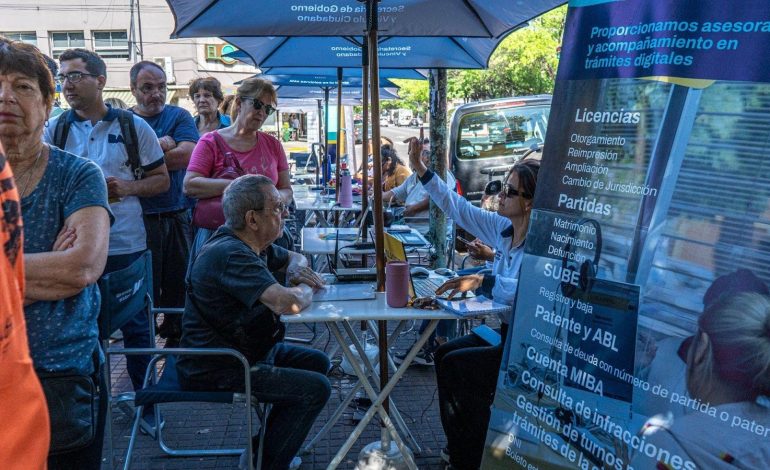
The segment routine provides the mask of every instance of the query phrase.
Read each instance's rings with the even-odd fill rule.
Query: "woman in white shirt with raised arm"
[[[474,234],[483,242],[496,250],[491,273],[462,276],[449,280],[437,290],[437,295],[449,290],[453,295],[472,290],[514,307],[519,271],[524,252],[524,246],[540,164],[538,160],[528,159],[517,162],[508,174],[503,185],[497,212],[490,212],[475,206],[452,190],[426,166],[420,157],[421,146],[415,137],[409,140],[409,159],[424,188],[436,205],[459,226]],[[498,346],[491,346],[476,335],[471,334],[446,343],[436,350],[435,359],[441,418],[447,440],[447,446],[441,455],[454,469],[476,469],[480,467],[486,432],[505,340],[512,313],[502,316],[501,336],[503,340]]]

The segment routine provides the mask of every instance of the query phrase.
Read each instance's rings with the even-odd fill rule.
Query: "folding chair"
[[[255,408],[261,424],[259,436],[259,450],[256,469],[260,468],[269,405],[258,403],[251,396],[250,367],[245,357],[234,349],[176,348],[114,348],[109,346],[109,336],[140,311],[145,311],[149,318],[151,338],[155,338],[155,314],[181,314],[183,309],[152,308],[152,279],[151,256],[149,250],[129,267],[103,276],[99,283],[102,300],[99,319],[100,337],[107,362],[104,370],[106,386],[111,390],[110,356],[114,354],[133,355],[153,355],[145,374],[143,388],[135,393],[133,424],[123,469],[129,470],[143,413],[146,406],[153,406],[156,418],[156,436],[161,450],[172,457],[240,455],[245,449],[175,449],[167,444],[163,436],[163,428],[160,424],[160,404],[194,402],[217,403],[234,403],[243,401],[242,397],[248,398],[245,414],[247,430],[246,453],[253,454],[251,434],[253,429],[251,407]],[[176,358],[181,355],[230,355],[239,360],[244,367],[245,393],[213,391],[186,391],[181,389],[176,370]],[[108,395],[107,418],[105,432],[108,439],[108,451],[111,467],[113,462],[112,441],[112,416],[111,403],[113,399],[110,391]],[[161,373],[157,370],[161,359],[166,359]],[[248,469],[255,468],[250,458]]]

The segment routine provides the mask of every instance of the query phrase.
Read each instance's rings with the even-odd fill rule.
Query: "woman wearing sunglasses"
[[[420,157],[421,146],[415,137],[409,140],[409,154],[410,162],[426,191],[437,206],[460,227],[474,234],[483,242],[496,250],[495,257],[490,274],[474,274],[457,277],[446,282],[437,290],[437,294],[449,291],[453,296],[463,292],[476,291],[501,303],[514,306],[519,273],[540,164],[538,160],[528,159],[517,162],[507,175],[499,196],[499,205],[496,213],[484,210],[473,205],[450,188],[427,167]],[[440,414],[448,445],[441,454],[452,469],[476,469],[480,466],[488,422],[508,326],[512,314],[508,313],[501,321],[501,344],[492,347],[474,333],[445,343],[436,350],[434,358],[438,385]]]
[[[184,193],[200,200],[221,197],[225,189],[234,179],[226,175],[230,169],[233,177],[245,174],[263,175],[271,179],[276,186],[284,203],[288,205],[292,199],[289,165],[281,143],[275,138],[260,130],[269,116],[275,112],[277,100],[276,92],[271,82],[257,78],[251,78],[243,81],[237,90],[231,114],[233,120],[231,126],[202,135],[191,156],[184,182]],[[197,230],[192,252],[196,253],[213,232],[213,228],[197,223]]]

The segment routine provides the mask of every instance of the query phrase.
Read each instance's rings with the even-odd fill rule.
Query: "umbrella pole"
[[[342,106],[342,67],[337,67],[337,119],[338,123],[337,128],[337,146],[335,164],[335,194],[337,195],[337,199],[339,202],[340,178],[340,165],[342,157],[343,145],[343,139],[342,132],[344,117]]]
[[[341,165],[343,152],[345,144],[343,136],[343,132],[344,114],[342,106],[342,87],[343,69],[338,66],[337,71],[337,141],[335,165],[335,193],[338,204],[340,200],[341,176]],[[335,211],[334,216],[334,226],[339,227],[339,217],[340,213]]]
[[[361,202],[362,206],[362,217],[366,217],[369,203],[368,194],[369,196],[369,172],[368,167],[369,147],[370,143],[368,135],[369,131],[369,63],[368,38],[364,36],[362,51],[362,96],[363,100],[362,143],[362,198]],[[367,230],[362,230],[362,239],[365,241],[367,237]]]
[[[327,173],[326,169],[328,164],[329,153],[328,151],[329,131],[328,127],[329,119],[329,88],[325,86],[324,91],[324,99],[325,103],[324,118],[324,160],[323,182],[324,188],[328,181],[326,177],[327,177]]]
[[[382,192],[383,183],[382,176],[380,145],[373,145],[373,187],[374,199],[372,211],[374,220],[375,236],[375,253],[377,273],[377,292],[384,292],[385,286],[384,230],[383,215]],[[379,84],[377,30],[377,15],[376,0],[367,0],[367,10],[370,26],[367,31],[369,45],[370,77],[372,132],[372,141],[376,143],[380,142],[380,130],[379,121],[373,117],[379,115]]]
[[[323,154],[320,147],[323,140],[322,127],[322,99],[317,99],[318,111],[318,146],[319,146],[316,164],[315,181],[316,189],[323,189],[320,185],[320,169],[322,164]]]

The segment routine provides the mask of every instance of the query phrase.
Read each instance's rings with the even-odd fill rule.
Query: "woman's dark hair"
[[[35,46],[17,41],[13,41],[0,36],[0,74],[18,73],[36,80],[41,91],[44,102],[48,109],[52,106],[55,94],[55,86],[53,78],[43,55]]]
[[[387,159],[390,162],[387,166],[385,173],[389,175],[393,173],[398,165],[403,165],[403,162],[398,155],[395,149],[390,146],[386,144],[381,147],[381,153],[383,164]]]
[[[235,97],[236,96],[231,94],[224,97],[220,105],[220,112],[225,115],[231,116],[231,110]]]
[[[517,174],[519,181],[519,186],[518,190],[530,198],[534,197],[537,181],[538,173],[541,165],[539,160],[533,159],[523,159],[514,164],[505,180],[514,172]]]
[[[210,91],[219,104],[223,102],[224,98],[219,80],[213,77],[200,77],[192,80],[189,86],[189,96],[191,100],[195,94],[202,90]]]

